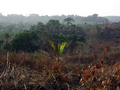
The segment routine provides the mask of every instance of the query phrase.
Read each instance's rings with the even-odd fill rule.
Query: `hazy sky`
[[[86,16],[91,15],[96,13],[100,15],[98,16],[111,16],[113,15],[120,16],[120,0],[0,0],[0,13],[4,14],[2,15],[13,14],[20,14],[27,15],[31,14],[35,13],[33,14],[46,15],[60,15],[64,14],[65,15],[69,15],[73,14],[75,15]]]

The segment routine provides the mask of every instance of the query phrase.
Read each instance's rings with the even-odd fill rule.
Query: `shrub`
[[[38,49],[38,46],[37,46],[32,42],[37,41],[38,38],[37,33],[32,31],[33,32],[23,32],[19,34],[17,34],[11,42],[11,46],[18,52],[19,51],[23,51],[32,52]]]

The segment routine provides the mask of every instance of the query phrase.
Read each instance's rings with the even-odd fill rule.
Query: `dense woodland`
[[[104,17],[100,17],[96,14],[87,17],[83,17],[75,15],[64,16],[41,16],[34,14],[29,15],[31,16],[13,15],[3,16],[1,13],[0,18],[0,76],[0,89],[5,90],[19,90],[23,89],[36,90],[99,90],[116,90],[120,88],[120,29],[120,22],[115,22],[113,23]]]

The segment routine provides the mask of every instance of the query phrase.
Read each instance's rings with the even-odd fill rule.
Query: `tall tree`
[[[49,26],[54,26],[52,27],[59,26],[60,25],[59,20],[51,20],[53,19],[49,20],[50,21],[46,24]]]
[[[3,45],[4,40],[2,39],[0,39],[0,50],[1,48],[2,43]]]
[[[9,34],[10,33],[6,32],[4,38],[5,36],[6,42],[7,44],[8,42]]]
[[[71,18],[66,18],[62,21],[64,22],[68,23],[66,24],[69,25],[73,23],[71,22],[76,22]]]
[[[92,16],[93,18],[97,18],[98,16],[98,14],[93,14]]]

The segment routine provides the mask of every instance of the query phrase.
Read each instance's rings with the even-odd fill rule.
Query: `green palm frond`
[[[59,57],[61,57],[62,53],[67,42],[62,42],[62,44],[60,46],[58,43],[58,49]]]
[[[47,41],[51,44],[50,45],[55,52],[55,47],[53,42]]]

